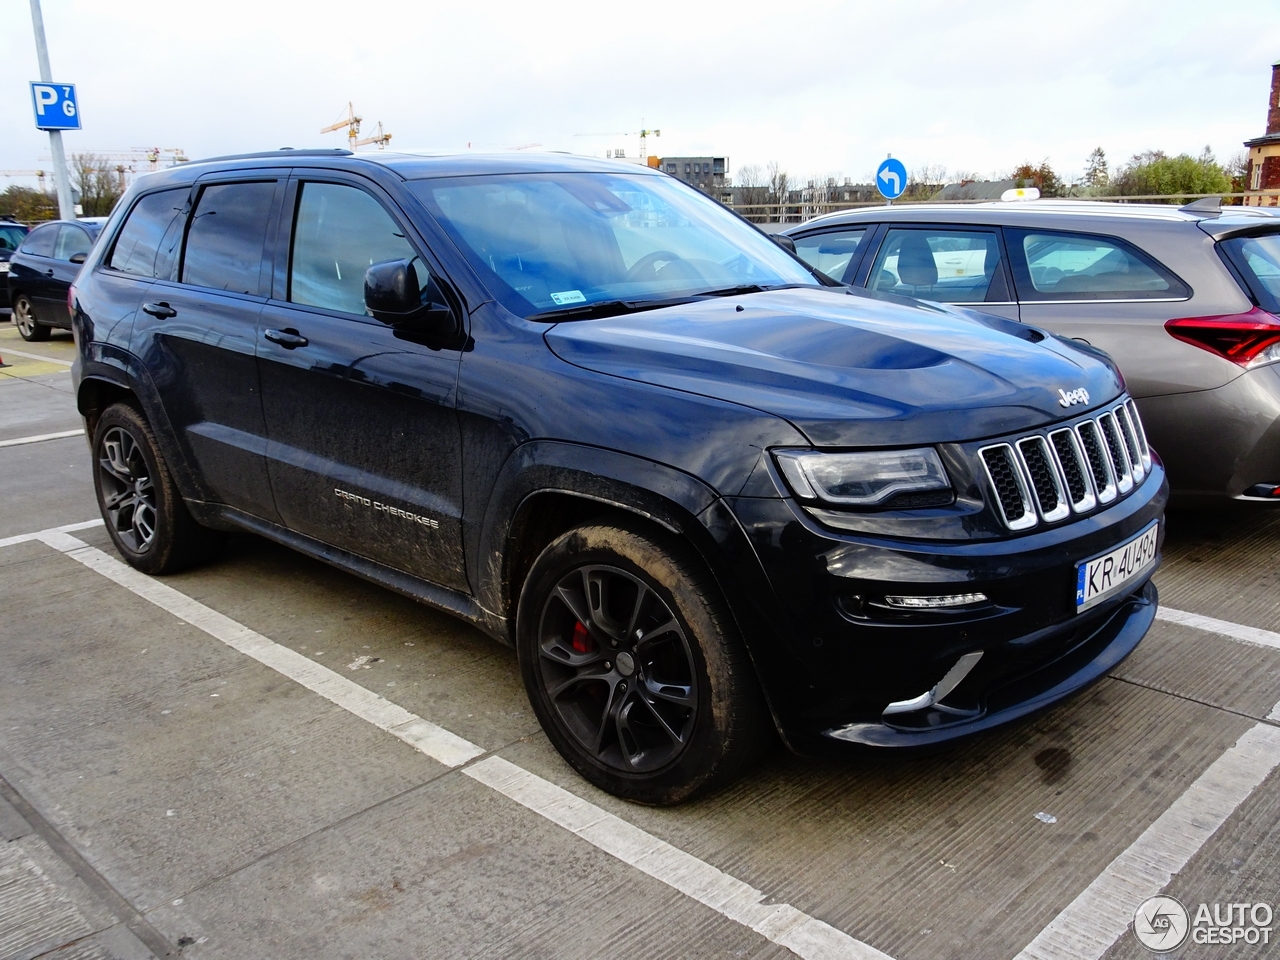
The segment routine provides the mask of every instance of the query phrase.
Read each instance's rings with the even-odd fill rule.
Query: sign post
[[[890,204],[905,191],[907,184],[907,172],[902,162],[890,156],[877,167],[875,182],[880,193],[887,199]]]
[[[32,96],[37,128],[48,131],[54,169],[53,173],[58,199],[60,219],[72,220],[76,217],[61,134],[63,129],[80,129],[80,118],[73,85],[53,83],[40,5],[39,0],[30,0],[41,82],[31,84]]]

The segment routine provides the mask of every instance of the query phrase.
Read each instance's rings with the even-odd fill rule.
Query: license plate
[[[1080,613],[1118,593],[1128,584],[1140,576],[1155,563],[1157,554],[1158,522],[1154,522],[1135,538],[1106,554],[1083,562],[1077,566],[1076,611]]]

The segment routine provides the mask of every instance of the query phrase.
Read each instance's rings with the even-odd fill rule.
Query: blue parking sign
[[[906,190],[908,176],[904,165],[900,160],[889,158],[882,162],[877,169],[875,181],[877,187],[883,196],[890,200],[896,199]]]
[[[80,118],[74,84],[31,82],[30,84],[35,115],[35,126],[41,130],[77,130],[81,128]]]

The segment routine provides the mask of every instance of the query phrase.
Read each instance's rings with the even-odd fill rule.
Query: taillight
[[[1280,318],[1256,307],[1246,313],[1231,315],[1173,319],[1166,322],[1165,328],[1173,337],[1214,353],[1245,367],[1280,360]]]

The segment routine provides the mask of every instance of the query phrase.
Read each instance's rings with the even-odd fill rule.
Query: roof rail
[[[1221,204],[1222,198],[1218,196],[1212,196],[1199,199],[1180,207],[1180,211],[1196,214],[1202,214],[1212,216],[1218,216],[1222,214]]]
[[[326,149],[297,149],[290,147],[283,147],[273,151],[263,151],[203,158],[190,162],[199,163],[247,159],[276,158],[291,156],[316,157],[340,157],[353,155],[351,150],[338,148]]]

